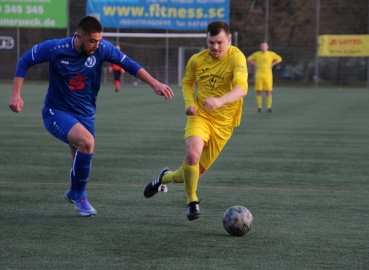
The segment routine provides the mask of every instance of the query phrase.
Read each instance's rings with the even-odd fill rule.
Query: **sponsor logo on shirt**
[[[68,65],[69,63],[69,61],[63,60],[61,60],[61,63],[64,64]]]
[[[88,68],[92,68],[96,63],[96,58],[93,56],[89,56],[91,57],[88,57],[85,63],[85,64]]]
[[[211,75],[200,76],[200,79],[208,79],[209,84],[212,86],[213,89],[213,91],[217,82],[220,82],[224,81],[225,77],[220,75],[213,74],[209,74]]]
[[[78,90],[82,90],[85,86],[85,82],[86,78],[84,76],[83,77],[81,72],[77,72],[76,75],[76,77],[70,78],[69,82],[69,86],[70,90],[74,91]]]

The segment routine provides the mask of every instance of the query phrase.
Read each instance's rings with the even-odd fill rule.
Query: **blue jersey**
[[[46,108],[64,111],[76,115],[88,117],[94,115],[96,110],[96,102],[101,82],[102,65],[104,61],[110,62],[118,65],[135,77],[141,66],[124,54],[112,44],[105,40],[101,40],[99,47],[91,56],[80,54],[74,47],[75,36],[68,38],[49,40],[36,45],[22,56],[18,63],[15,76],[25,78],[27,71],[32,66],[44,62],[49,62],[49,85],[44,104]]]

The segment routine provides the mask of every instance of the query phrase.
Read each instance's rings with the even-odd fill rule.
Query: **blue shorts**
[[[63,111],[56,110],[43,107],[42,110],[42,115],[45,127],[49,133],[57,138],[62,141],[68,144],[67,136],[69,132],[75,124],[80,123],[91,133],[93,137],[95,137],[94,128],[94,124],[95,116],[88,117],[84,117],[72,115]]]

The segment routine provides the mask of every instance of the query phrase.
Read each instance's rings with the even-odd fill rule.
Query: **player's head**
[[[224,21],[214,21],[210,23],[209,22],[207,29],[206,34],[207,32],[207,42],[208,48],[213,59],[220,59],[224,57],[228,50],[228,46],[230,42],[231,39],[230,32],[228,24]]]
[[[103,28],[100,22],[95,17],[91,16],[86,16],[81,19],[77,27],[76,38],[77,43],[75,48],[81,53],[87,55],[91,55],[98,49],[100,41],[101,41],[102,37]]]
[[[260,44],[260,48],[262,52],[266,52],[267,51],[269,47],[267,42],[263,42]]]
[[[119,50],[120,50],[120,45],[118,43],[115,47]]]

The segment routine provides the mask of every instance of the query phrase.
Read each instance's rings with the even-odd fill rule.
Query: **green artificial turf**
[[[322,88],[276,88],[273,92],[273,113],[256,113],[254,92],[251,88],[244,102],[242,122],[218,159],[200,181],[198,191],[202,217],[191,222],[186,219],[186,196],[182,186],[170,184],[168,194],[161,193],[148,200],[142,194],[147,183],[154,179],[162,168],[167,166],[174,170],[180,166],[184,156],[183,130],[186,120],[181,89],[174,85],[175,97],[171,102],[157,96],[146,86],[135,87],[124,85],[119,93],[115,93],[112,85],[102,86],[97,102],[95,151],[87,190],[90,202],[99,211],[95,218],[82,218],[62,196],[69,187],[69,172],[71,161],[68,146],[49,135],[43,126],[40,112],[47,87],[44,83],[26,83],[23,90],[24,110],[18,114],[11,112],[7,105],[11,89],[9,84],[1,84],[0,136],[0,269],[369,269],[369,247],[368,212],[369,198],[368,89]],[[232,237],[222,228],[222,214],[232,205],[243,205],[251,211],[255,220],[251,231],[243,237]]]

